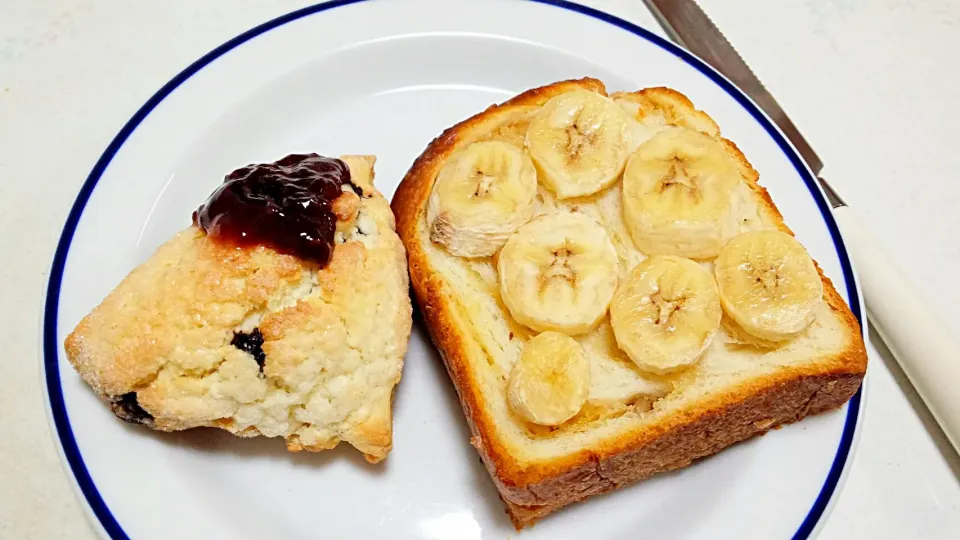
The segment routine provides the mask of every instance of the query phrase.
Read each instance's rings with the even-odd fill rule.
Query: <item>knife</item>
[[[902,273],[892,264],[872,235],[835,191],[820,175],[823,163],[786,114],[732,46],[694,0],[643,0],[671,39],[699,57],[734,83],[756,103],[781,130],[816,177],[833,210],[833,214],[843,235],[844,242],[855,263],[870,322],[880,335],[956,450],[960,453],[960,393],[955,388],[960,378],[960,345],[950,331],[921,300]]]

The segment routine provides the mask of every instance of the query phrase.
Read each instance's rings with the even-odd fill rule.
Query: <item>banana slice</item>
[[[696,109],[695,105],[683,94],[672,89],[664,87],[653,87],[630,93],[619,92],[609,96],[631,114],[636,120],[649,127],[658,130],[668,126],[678,126],[702,132],[715,137],[720,135],[719,126],[703,111]]]
[[[519,147],[499,141],[476,142],[448,161],[438,174],[427,208],[427,221],[431,241],[443,246],[453,255],[464,257],[483,257],[493,255],[515,231],[532,217],[537,189],[536,170],[531,160]]]
[[[569,336],[555,332],[544,332],[531,339],[526,345],[510,373],[507,390],[508,401],[513,411],[534,424],[552,426],[561,424],[574,416],[581,410],[589,393],[590,379],[590,366],[583,350],[578,342]]]
[[[526,134],[526,145],[541,173],[541,181],[561,199],[592,194],[612,184],[621,173],[631,148],[631,120],[622,108],[605,96],[585,90],[577,90],[551,98],[531,121]]]
[[[649,255],[676,255],[702,259],[716,256],[724,242],[737,231],[736,204],[740,176],[735,164],[719,141],[701,133],[683,128],[668,128],[640,145],[627,164],[623,176],[623,199],[624,217],[637,248]]]
[[[794,337],[805,329],[815,318],[815,309],[824,296],[822,282],[814,263],[802,245],[789,234],[773,230],[747,232],[736,236],[725,244],[715,262],[715,274],[724,311],[746,332],[764,340],[780,342]]]
[[[604,316],[617,286],[619,263],[615,249],[607,233],[596,221],[580,213],[558,212],[540,216],[523,226],[508,240],[499,254],[497,263],[502,300],[516,321],[537,331],[555,330],[572,335],[588,331],[596,326]]]
[[[647,259],[634,268],[613,299],[610,309],[611,323],[618,345],[642,370],[662,374],[694,364],[710,344],[719,328],[722,312],[716,284],[707,270],[692,260],[674,256],[660,256]]]

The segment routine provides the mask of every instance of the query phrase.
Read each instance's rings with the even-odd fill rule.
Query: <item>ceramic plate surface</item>
[[[710,114],[751,160],[789,224],[858,314],[862,311],[852,270],[824,198],[792,149],[751,102],[701,62],[640,28],[573,4],[509,1],[466,3],[429,0],[406,2],[337,2],[311,7],[263,24],[209,53],[160,90],[126,125],[95,166],[68,218],[54,261],[47,293],[43,345],[49,409],[67,466],[99,532],[106,537],[143,539],[380,538],[402,539],[723,538],[806,538],[819,527],[842,478],[855,437],[861,399],[859,394],[844,408],[767,434],[683,469],[571,507],[517,535],[473,447],[452,386],[422,327],[415,327],[395,403],[394,448],[384,464],[370,466],[348,445],[322,454],[289,454],[280,439],[241,440],[214,429],[164,435],[118,421],[77,376],[63,356],[62,341],[77,322],[131,270],[174,233],[189,224],[191,213],[231,169],[297,152],[376,154],[376,185],[389,197],[424,146],[445,128],[520,91],[559,80],[590,75],[604,80],[611,91],[664,85],[679,89]]]

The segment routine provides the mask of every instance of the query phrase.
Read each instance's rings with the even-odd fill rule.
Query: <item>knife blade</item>
[[[813,149],[774,98],[712,21],[693,0],[643,0],[672,40],[691,51],[724,75],[748,95],[771,119],[782,131],[817,178],[826,193],[831,206],[836,207],[845,205],[844,201],[826,181],[818,177],[824,165]]]
[[[869,318],[931,413],[956,451],[960,454],[960,394],[952,388],[953,381],[960,380],[960,344],[949,328],[925,305],[904,275],[892,264],[870,232],[836,193],[819,175],[823,165],[819,158],[783,110],[733,47],[694,0],[644,0],[645,4],[670,37],[722,73],[748,95],[774,121],[815,175],[833,208],[833,215],[843,235],[844,242],[856,264]]]

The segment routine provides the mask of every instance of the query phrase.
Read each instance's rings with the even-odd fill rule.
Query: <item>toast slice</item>
[[[512,318],[498,290],[496,257],[457,258],[432,240],[427,221],[428,205],[435,179],[447,159],[472,143],[497,139],[523,148],[527,126],[532,116],[552,97],[580,89],[607,95],[603,83],[589,78],[555,83],[523,93],[451,127],[430,143],[403,179],[392,201],[398,232],[407,249],[411,282],[431,337],[439,351],[457,391],[472,434],[470,442],[480,454],[518,530],[567,505],[665,471],[676,469],[768,430],[841,405],[856,393],[868,364],[858,322],[822,271],[823,296],[814,321],[801,336],[772,349],[755,346],[724,325],[697,364],[675,373],[660,376],[643,372],[619,349],[608,319],[586,334],[576,336],[587,355],[592,372],[588,400],[577,415],[558,426],[541,426],[526,421],[511,410],[506,394],[507,379],[526,342],[537,334]],[[678,125],[717,138],[737,164],[742,180],[741,230],[775,229],[792,234],[765,189],[758,184],[759,175],[733,143],[721,138],[718,125],[680,93],[666,88],[651,88],[632,93],[617,93],[609,96],[642,125],[655,130]],[[556,201],[542,183],[542,170],[535,215],[557,207],[572,207],[593,217],[609,232],[621,262],[621,275],[645,257],[632,244],[624,223],[619,182],[591,196]]]
[[[373,186],[375,156],[343,156],[353,185],[334,200],[336,236],[330,259],[326,265],[262,245],[237,246],[215,240],[195,224],[177,234],[132,272],[76,326],[65,342],[66,357],[92,389],[121,419],[162,431],[176,431],[198,427],[216,427],[241,437],[283,437],[290,451],[331,449],[344,440],[362,452],[370,463],[383,460],[392,447],[392,395],[400,376],[412,322],[404,253],[387,200]]]

